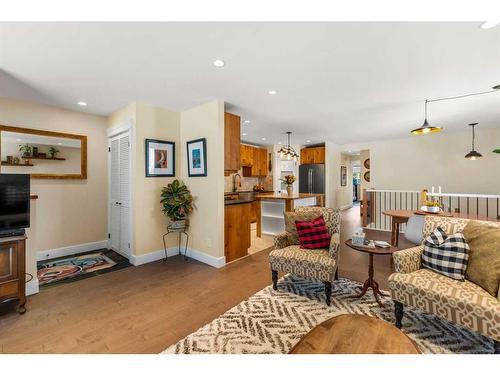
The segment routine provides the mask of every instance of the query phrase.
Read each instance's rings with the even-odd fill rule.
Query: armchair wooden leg
[[[278,273],[278,271],[272,270],[272,277],[273,289],[276,290],[277,290]]]
[[[494,340],[494,354],[500,354],[500,341]]]
[[[329,307],[331,303],[331,301],[332,286],[331,282],[325,281],[324,283],[325,287],[326,303]]]
[[[404,305],[401,303],[397,301],[394,301],[394,305],[395,309],[394,308],[395,314],[396,322],[395,324],[397,328],[401,329],[402,325],[402,320],[404,313]]]
[[[334,279],[334,280],[338,280],[338,267],[335,272]]]

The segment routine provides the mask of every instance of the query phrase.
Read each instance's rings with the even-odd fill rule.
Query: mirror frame
[[[30,173],[30,177],[37,179],[87,179],[87,136],[65,133],[18,127],[4,125],[0,125],[0,156],[1,154],[1,136],[4,131],[36,135],[49,136],[54,137],[76,139],[81,141],[81,167],[80,174],[62,174],[40,173]],[[1,165],[0,167],[0,174],[1,172]]]

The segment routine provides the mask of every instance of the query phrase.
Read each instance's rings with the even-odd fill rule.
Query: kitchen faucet
[[[242,186],[241,183],[241,176],[237,173],[233,175],[233,192],[236,192],[237,191],[236,182],[236,177],[239,177],[239,182],[238,186],[240,187]]]

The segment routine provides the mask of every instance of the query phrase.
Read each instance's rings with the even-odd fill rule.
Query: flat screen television
[[[23,233],[25,228],[30,227],[30,176],[27,174],[0,174],[0,235],[13,235]]]

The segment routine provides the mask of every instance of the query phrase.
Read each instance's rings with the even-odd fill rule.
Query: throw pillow
[[[462,233],[460,232],[448,236],[442,228],[438,227],[423,241],[424,248],[422,256],[422,265],[423,267],[457,280],[464,281],[465,274],[469,255],[469,247]]]
[[[463,231],[464,236],[470,248],[470,252],[466,274],[466,279],[481,287],[493,296],[497,296],[499,292],[500,280],[500,228],[490,225],[474,221],[470,221],[466,226]]]
[[[321,216],[309,221],[301,221],[297,220],[295,223],[298,236],[301,247],[307,249],[315,249],[328,248],[329,246],[331,237],[328,232],[323,216]]]
[[[285,231],[289,233],[294,243],[299,243],[297,230],[295,223],[297,220],[302,221],[309,221],[320,216],[322,214],[315,211],[317,210],[309,210],[301,212],[284,212],[285,222]]]

